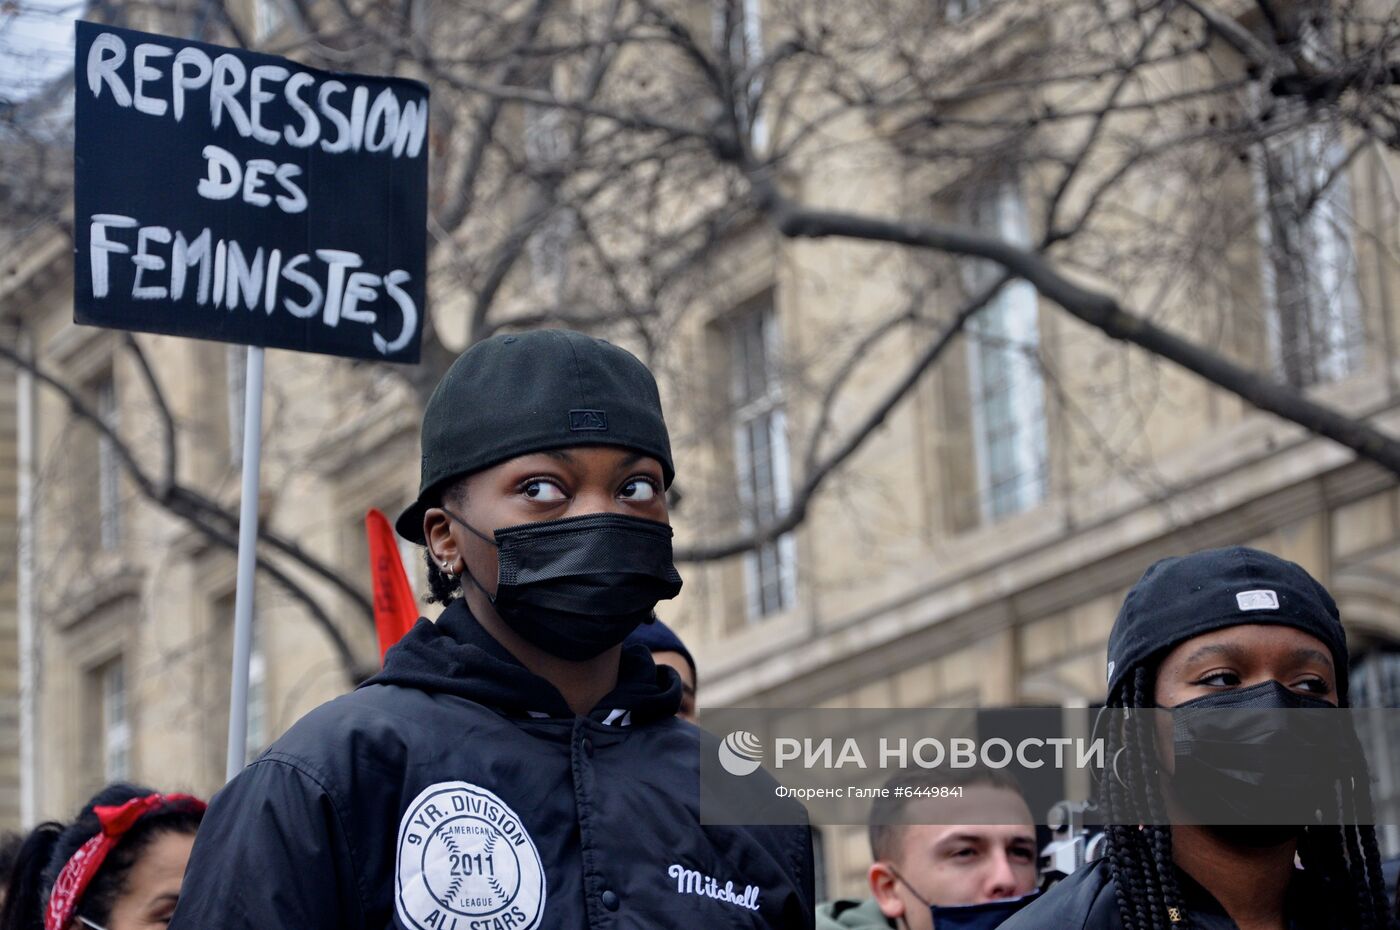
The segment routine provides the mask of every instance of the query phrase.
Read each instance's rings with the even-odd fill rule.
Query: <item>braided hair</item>
[[[1126,714],[1125,726],[1109,728],[1107,757],[1112,764],[1099,785],[1099,808],[1129,822],[1106,826],[1106,857],[1115,882],[1118,910],[1125,930],[1190,930],[1192,924],[1184,902],[1173,861],[1171,829],[1166,824],[1164,800],[1157,784],[1155,738],[1150,714]],[[1397,926],[1382,880],[1379,851],[1374,826],[1361,825],[1370,815],[1369,787],[1354,788],[1338,783],[1336,794],[1342,826],[1309,826],[1302,828],[1298,849],[1301,865],[1324,892],[1333,930],[1394,930]],[[1126,676],[1109,696],[1107,707],[1126,710],[1154,708],[1155,679],[1152,670],[1141,665]]]
[[[86,805],[72,823],[45,822],[32,829],[19,848],[6,888],[3,908],[0,912],[0,930],[43,930],[45,909],[52,889],[64,867],[81,846],[103,829],[94,808],[118,805],[156,793],[151,788],[116,782],[103,788]],[[103,862],[83,894],[79,913],[96,923],[107,925],[114,905],[126,890],[129,873],[155,839],[166,833],[194,835],[204,814],[178,802],[144,815],[124,836]]]

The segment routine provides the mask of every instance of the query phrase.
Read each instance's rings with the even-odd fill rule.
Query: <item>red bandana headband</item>
[[[168,805],[175,805],[190,812],[202,813],[207,805],[199,799],[185,794],[152,794],[147,796],[133,799],[119,806],[98,806],[93,809],[101,826],[100,831],[81,846],[65,865],[58,877],[50,895],[45,917],[45,930],[63,930],[72,919],[84,892],[101,867],[106,857],[128,831],[146,814]]]

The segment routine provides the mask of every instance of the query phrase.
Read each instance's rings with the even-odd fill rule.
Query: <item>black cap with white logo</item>
[[[1287,625],[1313,635],[1329,647],[1335,665],[1339,698],[1345,699],[1347,691],[1348,651],[1338,609],[1329,592],[1299,565],[1260,550],[1240,546],[1200,551],[1183,557],[1164,558],[1151,566],[1127,595],[1108,640],[1108,685],[1110,694],[1130,671],[1189,638],[1226,627],[1247,624]]]
[[[423,416],[421,478],[419,498],[398,517],[395,528],[402,537],[423,545],[423,512],[438,504],[442,490],[450,481],[522,455],[577,446],[606,445],[625,447],[658,459],[667,487],[675,477],[672,456],[656,383],[647,367],[632,354],[601,339],[575,332],[555,329],[494,336],[469,348],[453,363],[428,402]]]

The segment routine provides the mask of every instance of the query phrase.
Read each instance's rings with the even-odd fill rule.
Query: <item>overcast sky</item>
[[[0,101],[20,101],[41,89],[72,66],[73,57],[73,24],[86,6],[86,0],[0,0]]]

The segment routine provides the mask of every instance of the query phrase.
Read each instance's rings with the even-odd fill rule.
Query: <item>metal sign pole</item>
[[[243,434],[242,482],[240,508],[235,613],[226,772],[227,779],[232,779],[244,767],[247,748],[247,710],[253,622],[258,518],[264,349],[260,346],[248,346],[247,353]]]

